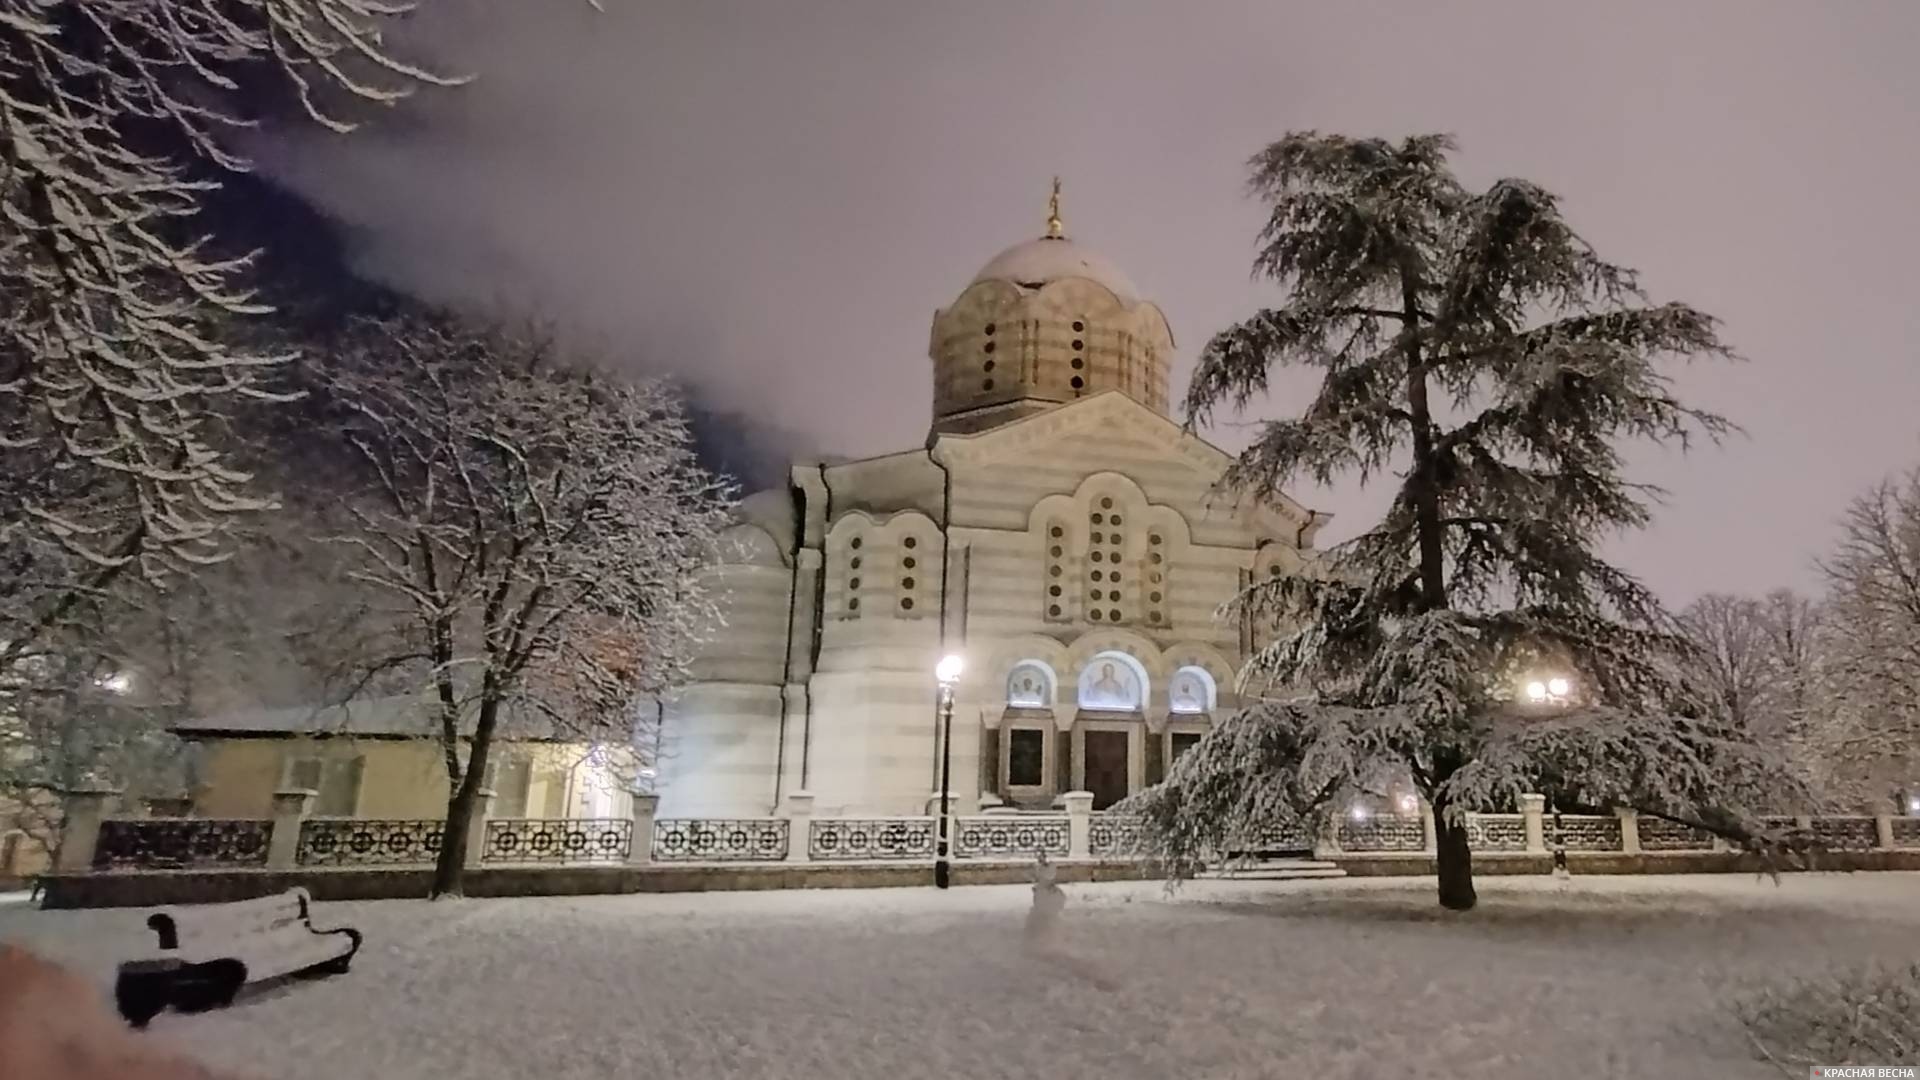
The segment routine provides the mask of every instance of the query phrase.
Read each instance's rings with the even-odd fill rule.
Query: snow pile
[[[316,905],[316,923],[357,925],[368,941],[349,975],[272,990],[220,1013],[158,1018],[152,1035],[261,1080],[606,1080],[639,1077],[843,1080],[1031,1076],[1076,1078],[1223,1077],[1775,1076],[1726,1007],[1727,985],[1909,952],[1920,937],[1920,874],[1788,875],[1780,885],[1750,877],[1485,879],[1478,910],[1452,914],[1433,906],[1431,881],[1192,882],[1171,895],[1157,882],[1063,886],[1057,912],[1048,886],[744,893]],[[105,987],[115,960],[144,944],[140,911],[43,912],[0,906],[0,936],[74,964]]]

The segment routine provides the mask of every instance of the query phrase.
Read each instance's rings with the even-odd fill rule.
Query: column
[[[268,868],[289,869],[297,866],[299,845],[303,822],[310,812],[318,793],[311,789],[291,788],[275,792],[272,798],[272,827],[268,844],[267,864]]]
[[[814,796],[811,792],[797,791],[789,794],[786,801],[786,816],[789,822],[789,837],[787,862],[810,862],[810,838]]]
[[[1889,813],[1883,811],[1875,814],[1876,847],[1883,850],[1894,849],[1893,824],[1893,816]]]
[[[1420,803],[1420,809],[1423,831],[1423,851],[1427,854],[1437,854],[1437,830],[1432,805],[1423,798]]]
[[[1637,811],[1631,808],[1616,808],[1620,829],[1622,853],[1636,856],[1642,852],[1637,823]]]
[[[645,865],[651,863],[655,820],[657,815],[660,796],[654,793],[636,793],[631,796],[632,833],[627,861],[628,865]]]
[[[466,846],[464,865],[470,868],[478,867],[483,860],[487,839],[487,821],[490,817],[495,792],[484,788],[477,792],[472,808]]]
[[[1091,858],[1090,837],[1093,793],[1086,791],[1073,791],[1065,794],[1063,799],[1069,818],[1069,858],[1082,859]]]
[[[1543,818],[1545,806],[1545,795],[1534,793],[1527,793],[1520,796],[1524,821],[1526,844],[1526,852],[1534,854],[1544,854],[1546,850]]]
[[[96,851],[101,823],[105,819],[107,803],[119,793],[109,788],[79,790],[69,793],[65,800],[60,845],[55,867],[61,873],[84,873],[91,869]]]

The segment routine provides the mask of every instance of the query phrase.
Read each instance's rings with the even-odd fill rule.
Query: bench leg
[[[246,981],[246,968],[243,962],[232,959],[221,959],[190,965],[177,976],[173,987],[172,1002],[182,1012],[200,1012],[231,1005],[237,994]]]

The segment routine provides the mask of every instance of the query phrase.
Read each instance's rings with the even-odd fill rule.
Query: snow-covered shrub
[[[1798,1068],[1814,1065],[1885,1065],[1920,1061],[1920,962],[1897,968],[1878,968],[1836,973],[1753,989],[1737,997],[1732,1007],[1761,1055],[1798,1077]]]

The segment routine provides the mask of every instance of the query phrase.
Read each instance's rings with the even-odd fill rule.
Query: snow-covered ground
[[[1037,945],[1022,934],[1031,896],[1025,887],[752,893],[318,905],[319,922],[358,925],[369,941],[349,975],[268,992],[218,1014],[160,1017],[152,1032],[212,1061],[272,1080],[568,1080],[750,1078],[961,1078],[1648,1076],[1770,1077],[1724,1008],[1728,986],[1876,960],[1911,961],[1920,942],[1920,874],[1792,875],[1778,884],[1745,876],[1481,880],[1482,907],[1462,917],[1434,908],[1430,883],[1381,880],[1192,884],[1170,897],[1158,884],[1068,885],[1066,913]],[[108,985],[114,961],[144,947],[139,911],[46,912],[0,904],[0,937],[75,965]]]

